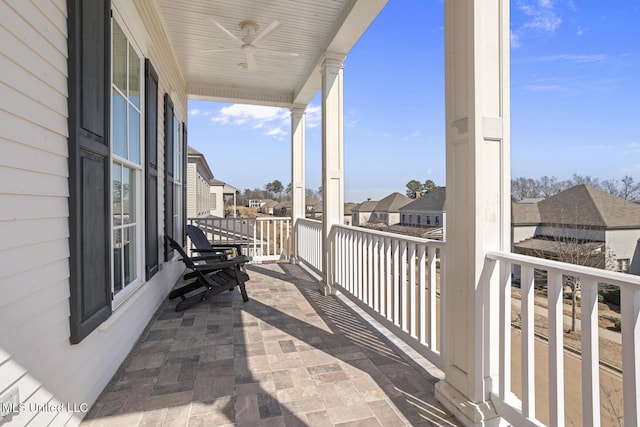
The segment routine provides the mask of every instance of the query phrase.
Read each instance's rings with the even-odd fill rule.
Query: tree
[[[406,192],[407,197],[412,198],[416,198],[416,194],[421,194],[423,186],[418,180],[413,179],[406,184],[407,189]]]
[[[281,198],[281,195],[284,190],[283,184],[278,180],[274,180],[274,181],[265,185],[265,190],[269,193],[271,194],[272,198]]]
[[[422,189],[421,194],[424,195],[429,193],[435,189],[437,188],[437,187],[436,183],[432,180],[429,179],[425,181],[426,182],[422,185]]]
[[[432,180],[428,179],[423,183],[421,183],[417,180],[413,179],[406,184],[407,189],[406,192],[407,197],[414,199],[418,194],[423,195],[427,194],[437,188],[436,183]]]
[[[568,209],[562,211],[558,223],[544,225],[548,235],[534,237],[530,244],[530,249],[516,248],[517,252],[536,257],[555,260],[562,262],[590,267],[610,270],[614,268],[614,257],[603,241],[595,241],[592,237],[597,230],[580,224],[580,212],[576,209]],[[572,317],[571,332],[576,331],[577,315],[577,292],[580,287],[579,278],[574,276],[563,276],[563,284],[569,287],[572,299]],[[546,272],[536,270],[536,281],[540,280],[546,284],[547,278]]]
[[[512,197],[517,201],[529,198],[537,198],[541,196],[540,185],[538,181],[530,178],[520,177],[511,180],[511,189]]]
[[[621,182],[620,197],[626,200],[640,200],[640,183],[636,183],[632,177],[627,175],[622,178]]]

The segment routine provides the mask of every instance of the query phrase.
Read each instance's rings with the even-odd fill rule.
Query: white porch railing
[[[633,424],[640,414],[640,351],[640,277],[509,253],[489,252],[486,257],[490,277],[499,277],[499,307],[484,307],[484,313],[499,312],[499,328],[489,329],[498,333],[499,349],[487,348],[486,359],[498,358],[499,378],[491,398],[499,415],[514,425],[543,426],[541,419],[553,426],[565,426],[565,407],[572,403],[565,400],[565,379],[563,329],[563,281],[567,277],[577,277],[581,285],[581,367],[582,425],[601,425],[601,398],[599,353],[598,286],[604,283],[621,289],[623,391],[623,401],[620,405],[627,425]],[[332,228],[329,240],[330,264],[326,277],[333,285],[438,367],[444,371],[444,311],[446,292],[444,273],[444,253],[445,243],[355,227],[337,225]],[[296,258],[318,273],[322,274],[322,222],[303,218],[297,221],[293,238],[289,239],[290,220],[286,218],[241,218],[210,219],[195,218],[189,221],[206,229],[212,242],[243,244],[255,261],[289,258],[289,240],[295,240]],[[536,414],[536,351],[534,327],[534,270],[546,271],[548,292],[548,350],[545,358],[548,364],[548,383],[539,382],[538,387],[545,387],[538,396],[548,400],[548,414]],[[521,269],[521,343],[519,364],[522,385],[519,399],[512,390],[512,327],[511,270],[517,264]],[[488,304],[495,300],[490,298],[483,303]]]
[[[224,218],[205,218],[189,218],[188,223],[197,226],[205,231],[210,242],[214,244],[240,244],[243,248],[243,253],[251,258],[251,262],[257,262],[289,260],[291,253],[291,219],[286,217]]]
[[[296,256],[298,261],[302,262],[307,266],[313,270],[320,276],[322,272],[322,222],[318,220],[304,219],[298,219],[295,225]]]
[[[443,356],[444,318],[440,310],[444,303],[445,291],[441,274],[444,258],[444,242],[434,241],[350,226],[337,225],[332,228],[331,237],[333,248],[331,273],[333,284],[406,342],[440,368],[444,369]]]
[[[577,278],[581,288],[581,373],[582,395],[582,424],[586,426],[600,425],[601,421],[598,305],[598,284],[605,284],[619,287],[621,291],[623,390],[624,425],[635,425],[638,419],[640,404],[640,358],[635,356],[640,354],[640,277],[510,253],[488,252],[486,261],[493,264],[493,274],[500,274],[500,341],[499,364],[500,368],[498,392],[491,397],[500,415],[514,425],[543,425],[536,417],[536,383],[534,337],[534,269],[546,271],[548,291],[548,362],[549,366],[548,385],[549,425],[562,427],[565,423],[565,384],[563,333],[563,281],[567,276]],[[521,356],[522,388],[520,401],[511,393],[511,269],[514,264],[521,267]]]

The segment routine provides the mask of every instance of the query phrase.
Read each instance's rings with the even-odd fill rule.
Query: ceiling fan
[[[230,38],[235,41],[240,43],[240,46],[235,48],[204,50],[203,53],[234,52],[243,52],[246,56],[246,62],[238,64],[242,67],[252,71],[256,69],[256,61],[255,57],[256,53],[284,57],[298,57],[297,53],[260,48],[259,43],[269,34],[280,26],[280,22],[274,21],[265,29],[258,34],[259,26],[255,21],[249,20],[244,20],[239,23],[239,26],[242,31],[242,38],[238,37],[222,25],[212,18],[209,19]]]

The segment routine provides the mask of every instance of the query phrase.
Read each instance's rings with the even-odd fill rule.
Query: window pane
[[[122,96],[114,90],[113,97],[112,128],[113,154],[127,158],[127,103],[124,97]]]
[[[131,102],[139,109],[140,107],[140,60],[137,55],[133,48],[129,45],[129,93],[128,95]]]
[[[122,219],[122,167],[117,164],[113,164],[112,169],[112,206],[113,222],[113,226],[120,226]]]
[[[115,20],[112,20],[113,24],[113,54],[112,66],[113,68],[113,84],[119,88],[122,92],[126,93],[127,65],[127,47],[128,45],[126,37],[118,24]]]
[[[114,230],[113,247],[114,258],[113,263],[114,266],[113,270],[114,294],[118,292],[123,289],[122,274],[122,230]]]
[[[125,286],[129,284],[135,280],[137,276],[136,271],[136,250],[135,227],[130,227],[123,229],[123,251],[124,273],[124,280]]]
[[[136,109],[129,105],[129,154],[128,159],[135,163],[140,164],[140,113]]]
[[[182,147],[180,125],[177,119],[174,116],[174,145],[175,143],[174,152],[174,180],[178,182],[181,181],[181,157],[180,155]]]
[[[122,202],[123,214],[123,224],[128,224],[136,222],[135,214],[136,215],[135,209],[136,205],[135,191],[136,189],[135,176],[135,172],[129,168],[123,168]]]

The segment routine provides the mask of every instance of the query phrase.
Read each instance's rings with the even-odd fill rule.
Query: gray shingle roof
[[[446,211],[446,187],[437,187],[429,193],[417,198],[401,208],[400,211],[408,210],[415,211]]]
[[[511,219],[512,225],[525,225],[540,224],[541,222],[540,213],[538,203],[532,203],[512,202],[512,212],[511,210],[512,217]]]
[[[586,185],[578,185],[561,192],[538,203],[540,214],[541,222],[545,224],[568,225],[581,225],[589,227],[618,228],[631,228],[640,227],[640,205],[633,203]]]
[[[352,209],[352,212],[373,212],[378,202],[369,200],[362,203],[358,205]]]
[[[411,199],[404,195],[397,192],[395,192],[384,198],[377,203],[375,207],[374,211],[379,212],[398,212],[401,207],[411,202]]]

